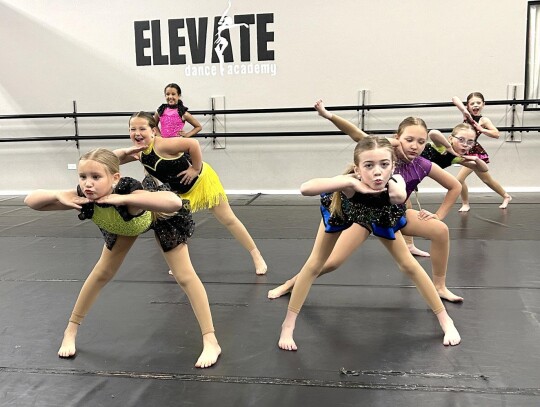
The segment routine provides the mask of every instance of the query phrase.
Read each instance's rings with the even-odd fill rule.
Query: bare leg
[[[434,254],[431,258],[433,279],[434,284],[440,297],[451,302],[462,302],[463,298],[452,293],[446,286],[446,278],[449,256],[450,244],[448,227],[445,223],[437,219],[423,220],[418,219],[418,211],[411,209],[406,211],[407,225],[402,229],[402,233],[414,236],[418,236],[430,240],[431,244],[430,251]]]
[[[67,358],[75,355],[76,351],[76,338],[79,326],[86,315],[97,298],[101,290],[116,274],[129,250],[137,238],[135,237],[118,236],[117,241],[111,251],[104,247],[100,258],[85,281],[77,299],[62,341],[61,346],[58,352],[58,357]]]
[[[308,259],[298,275],[297,282],[293,289],[287,313],[283,323],[278,344],[279,348],[286,350],[297,350],[297,346],[294,340],[293,336],[296,320],[301,308],[307,297],[310,288],[332,251],[340,233],[330,234],[324,232],[324,225],[321,221],[312,251]]]
[[[255,243],[247,230],[240,220],[235,215],[227,201],[221,201],[219,205],[213,207],[210,210],[220,223],[224,225],[235,238],[251,255],[255,268],[256,274],[261,275],[265,274],[267,271],[267,266]]]
[[[462,167],[458,173],[456,177],[462,185],[461,195],[462,203],[462,207],[457,211],[462,212],[468,212],[470,209],[468,190],[468,188],[465,182],[466,178],[474,171],[471,169],[466,167]]]
[[[366,233],[366,229],[354,223],[352,226],[342,232],[337,241],[333,250],[328,259],[325,263],[319,275],[320,276],[335,270],[345,262],[353,252],[360,247],[367,237]],[[290,292],[294,286],[298,276],[298,274],[283,284],[273,289],[268,291],[268,298],[273,299],[277,298]]]
[[[504,189],[491,175],[488,170],[488,172],[476,172],[477,176],[488,186],[495,192],[503,197],[503,201],[499,208],[506,209],[508,205],[512,198]]]
[[[412,255],[416,256],[425,257],[430,257],[430,253],[423,251],[419,249],[414,245],[414,241],[413,236],[409,236],[404,234],[403,236],[407,244],[407,246]],[[406,208],[409,209],[413,209],[410,199],[407,199],[406,204]]]
[[[425,271],[407,249],[405,242],[399,232],[396,235],[396,240],[379,239],[392,255],[397,263],[401,271],[409,277],[413,281],[417,288],[437,317],[444,333],[443,345],[456,345],[460,343],[461,339],[458,332],[451,319],[448,315],[439,297],[435,287]]]
[[[203,342],[203,350],[196,363],[195,366],[201,368],[211,367],[215,363],[222,352],[214,332],[214,328],[207,295],[204,287],[200,279],[194,269],[191,262],[187,245],[183,244],[163,254],[177,282],[187,295],[201,330]]]

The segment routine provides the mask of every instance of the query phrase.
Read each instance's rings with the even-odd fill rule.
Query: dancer
[[[465,106],[458,97],[453,97],[452,101],[461,112],[463,114],[464,120],[473,126],[476,132],[475,143],[469,151],[469,155],[473,155],[478,157],[487,164],[489,163],[489,155],[478,142],[479,136],[483,134],[492,138],[498,139],[500,135],[498,130],[491,120],[480,115],[485,105],[484,97],[479,91],[468,94]],[[501,209],[506,209],[512,198],[497,181],[493,178],[489,172],[483,172],[475,171],[471,168],[463,167],[456,176],[460,182],[462,186],[461,197],[462,201],[462,205],[458,212],[469,212],[470,206],[468,188],[465,182],[466,178],[474,171],[479,178],[489,187],[503,198],[503,203],[498,207]],[[429,134],[440,134],[439,130],[432,130]]]
[[[448,140],[437,130],[429,132],[428,137],[432,139],[432,143],[426,143],[424,149],[421,154],[422,157],[438,165],[442,168],[446,168],[454,164],[458,164],[471,169],[476,172],[487,172],[489,169],[486,163],[477,156],[467,154],[473,145],[474,147],[476,134],[474,129],[469,123],[459,123],[453,130]],[[414,241],[412,236],[404,235],[405,240],[412,254],[417,256],[426,257],[430,257],[429,253],[416,248]],[[407,208],[412,209],[410,198],[407,202]]]
[[[311,196],[334,192],[330,200],[326,194],[321,200],[323,216],[311,254],[298,275],[297,282],[294,286],[278,344],[282,350],[298,350],[293,335],[297,317],[313,282],[325,266],[336,245],[345,233],[338,229],[356,229],[355,242],[346,241],[352,247],[357,248],[373,233],[393,256],[401,271],[411,278],[422,295],[437,317],[444,333],[443,345],[458,345],[461,339],[439,296],[435,287],[423,269],[410,253],[407,248],[400,231],[407,222],[404,205],[395,205],[405,201],[407,197],[405,181],[401,176],[396,174],[392,177],[394,166],[394,154],[392,146],[385,138],[365,137],[357,143],[354,153],[354,165],[349,174],[328,178],[313,179],[301,185],[301,194]],[[328,229],[335,231],[329,234]]]
[[[163,137],[167,138],[172,137],[190,137],[195,135],[201,131],[202,127],[198,120],[188,112],[188,108],[183,103],[181,99],[181,89],[177,83],[171,83],[166,85],[164,91],[166,102],[159,106],[153,117],[158,125],[159,134]],[[186,122],[193,126],[191,130],[187,132],[183,129]]]
[[[217,174],[209,164],[202,161],[202,156],[199,144],[196,139],[180,137],[168,138],[156,137],[157,128],[156,123],[152,115],[146,112],[137,112],[130,119],[130,137],[134,145],[133,147],[115,150],[122,164],[138,160],[145,168],[146,172],[164,184],[168,184],[171,190],[190,201],[192,212],[208,208],[212,213],[229,231],[251,255],[255,268],[256,275],[266,274],[267,266],[255,243],[246,228],[233,212],[228,202],[226,194]]]
[[[190,261],[186,240],[193,234],[193,224],[188,202],[183,203],[177,195],[168,191],[145,192],[139,182],[130,177],[121,178],[119,171],[119,160],[113,152],[105,149],[97,149],[84,154],[78,162],[79,184],[76,190],[37,190],[29,194],[25,199],[25,204],[33,209],[43,211],[77,209],[81,220],[90,219],[99,227],[105,237],[105,244],[100,258],[87,278],[80,292],[68,323],[58,355],[63,358],[73,357],[76,353],[76,338],[79,327],[104,286],[115,276],[129,250],[138,236],[152,227],[161,246],[164,256],[178,283],[188,296],[201,330],[203,342],[203,351],[194,366],[202,368],[209,367],[217,361],[221,350],[216,338],[206,292]]]
[[[447,139],[437,130],[433,130],[428,133],[428,137],[431,139],[432,143],[427,143],[421,155],[421,156],[438,165],[442,168],[446,168],[451,165],[458,164],[477,172],[487,172],[489,169],[486,163],[480,159],[477,155],[469,155],[469,152],[475,144],[476,133],[474,128],[468,123],[460,123],[453,128],[451,134]]]
[[[460,193],[460,184],[452,175],[443,170],[437,165],[419,156],[424,148],[427,141],[427,126],[421,118],[408,117],[401,122],[395,138],[389,139],[396,150],[401,152],[404,157],[398,160],[395,167],[395,172],[403,176],[406,182],[408,198],[424,177],[430,177],[448,190],[440,206],[434,214],[424,209],[417,211],[413,209],[407,209],[406,213],[407,223],[402,230],[403,235],[422,237],[431,241],[431,257],[433,282],[441,298],[453,302],[463,301],[462,297],[455,294],[446,287],[446,275],[447,271],[450,245],[448,227],[443,221]],[[321,271],[321,275],[334,270],[344,263],[359,245],[360,235],[357,228],[349,228],[343,232],[326,264]],[[314,106],[321,116],[329,120],[339,129],[356,141],[364,139],[367,135],[350,122],[326,110],[320,99]],[[295,276],[283,284],[269,291],[268,298],[275,299],[291,291],[296,280]]]

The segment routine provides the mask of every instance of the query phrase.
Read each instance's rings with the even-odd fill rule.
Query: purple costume
[[[432,166],[432,162],[418,155],[412,162],[398,161],[395,168],[394,173],[399,174],[403,177],[406,184],[407,200],[415,189],[416,190],[418,184],[430,173]]]

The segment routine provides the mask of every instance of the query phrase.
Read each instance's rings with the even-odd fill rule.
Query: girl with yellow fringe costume
[[[237,218],[229,204],[226,194],[217,174],[209,164],[202,161],[202,155],[199,143],[196,139],[180,137],[166,138],[158,136],[157,124],[154,117],[146,112],[137,112],[130,119],[130,138],[135,146],[129,148],[114,150],[122,165],[137,160],[141,162],[149,175],[143,180],[143,185],[150,185],[155,183],[155,179],[166,185],[185,200],[189,200],[192,212],[208,208],[218,220],[222,223],[250,254],[254,263],[256,274],[266,274],[267,266],[254,241],[241,221]]]

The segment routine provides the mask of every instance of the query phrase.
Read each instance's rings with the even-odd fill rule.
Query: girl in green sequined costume
[[[144,192],[140,183],[132,178],[121,178],[119,171],[119,160],[113,152],[105,149],[96,149],[82,156],[78,164],[79,184],[77,189],[69,190],[37,190],[29,194],[25,199],[25,204],[34,209],[44,211],[74,209],[80,211],[79,219],[91,218],[102,231],[106,242],[100,258],[87,278],[80,292],[68,323],[58,355],[63,358],[75,356],[76,350],[76,337],[79,326],[95,301],[101,290],[115,275],[139,234],[153,228],[163,251],[164,256],[174,274],[177,281],[187,294],[199,323],[203,337],[203,350],[195,366],[203,368],[210,366],[216,362],[221,350],[216,339],[206,292],[191,263],[186,242],[193,230],[193,224],[188,208],[184,208],[181,198],[169,191]],[[158,219],[154,212],[170,213],[166,219]]]
[[[378,226],[391,231],[387,236],[379,239],[395,260],[402,272],[410,277],[438,319],[444,334],[443,345],[457,345],[461,339],[439,296],[433,283],[422,267],[410,253],[399,230],[404,224],[400,224],[405,208],[398,214],[390,209],[398,204],[403,204],[407,197],[405,182],[401,175],[394,175],[395,180],[391,180],[394,164],[393,148],[387,140],[370,137],[364,137],[356,146],[354,156],[354,171],[337,177],[315,179],[304,183],[301,187],[302,194],[312,196],[327,192],[334,192],[336,198],[343,197],[350,202],[339,203],[339,199],[333,200],[334,205],[330,207],[333,216],[343,219],[346,230],[356,228],[357,241],[345,243],[358,248]],[[320,225],[311,254],[298,275],[292,291],[287,313],[282,327],[278,346],[284,350],[298,350],[293,335],[297,317],[313,282],[323,270],[342,232],[341,229],[332,233],[325,232],[324,217]],[[369,197],[380,195],[377,203],[372,203],[378,200]],[[385,224],[378,225],[383,219]],[[373,215],[374,219],[366,219]]]

